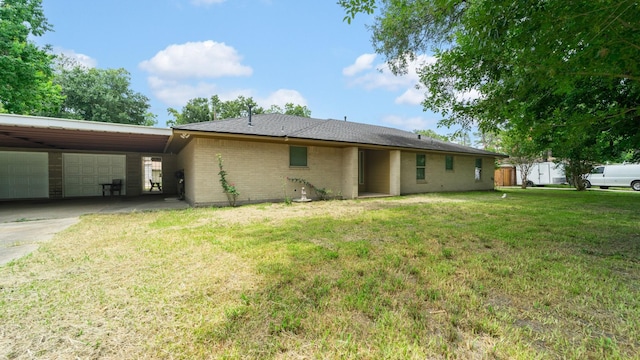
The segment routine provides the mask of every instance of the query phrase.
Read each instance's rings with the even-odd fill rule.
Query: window
[[[425,171],[426,163],[426,155],[424,154],[416,154],[416,180],[425,180],[426,178],[426,169]]]
[[[448,170],[453,170],[454,168],[454,160],[453,156],[449,155],[448,155],[446,156],[445,157],[445,169]]]
[[[475,161],[475,180],[477,181],[481,180],[482,166],[482,158],[477,158]]]
[[[307,147],[290,146],[290,166],[301,167],[307,167]]]

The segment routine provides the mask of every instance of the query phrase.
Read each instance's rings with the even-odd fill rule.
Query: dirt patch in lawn
[[[389,207],[389,199],[393,199],[393,206],[404,205],[414,205],[424,203],[464,202],[464,199],[452,199],[443,197],[422,195],[414,197],[410,196],[401,198],[384,198],[360,200],[330,201],[317,201],[305,203],[295,203],[289,204],[281,203],[265,204],[254,206],[242,206],[235,208],[224,208],[215,213],[215,217],[202,221],[216,223],[217,225],[232,224],[246,224],[256,222],[260,222],[277,224],[283,221],[298,218],[325,216],[335,218],[348,217],[370,211]]]

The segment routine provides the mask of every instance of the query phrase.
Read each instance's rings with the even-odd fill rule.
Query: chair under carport
[[[102,187],[102,196],[104,197],[108,189],[110,196],[113,196],[116,191],[119,195],[121,195],[122,187],[122,179],[113,179],[111,183],[104,183],[100,184]]]

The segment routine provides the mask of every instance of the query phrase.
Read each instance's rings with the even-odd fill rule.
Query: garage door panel
[[[64,172],[64,197],[94,196],[102,196],[102,188],[101,183],[110,183],[114,179],[121,179],[125,180],[126,168],[126,155],[89,154],[63,154]],[[126,194],[124,186],[122,194]]]
[[[77,175],[80,174],[80,167],[77,165],[72,165],[68,166],[65,166],[65,174],[73,175]]]
[[[113,173],[113,169],[110,167],[103,167],[105,168],[101,168],[97,169],[97,175],[100,176],[109,176]]]
[[[0,151],[0,199],[17,199],[48,198],[49,193],[48,154],[39,152],[22,152]]]

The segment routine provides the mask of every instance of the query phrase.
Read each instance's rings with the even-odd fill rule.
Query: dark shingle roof
[[[420,140],[417,134],[393,128],[331,119],[325,120],[286,115],[278,114],[260,114],[252,116],[250,127],[248,117],[247,117],[188,124],[173,127],[177,130],[182,130],[271,137],[283,137],[313,140],[331,141],[356,144],[385,146],[402,148],[426,150],[505,157],[503,155],[487,151],[438,140],[423,136]]]

